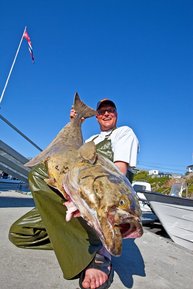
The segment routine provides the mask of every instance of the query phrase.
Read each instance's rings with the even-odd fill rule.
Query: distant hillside
[[[176,179],[172,177],[164,176],[150,176],[147,171],[139,171],[135,174],[134,179],[134,181],[145,181],[151,184],[152,188],[152,191],[159,192],[165,194],[169,194],[171,187],[176,181],[181,182],[186,181],[188,188],[188,197],[193,197],[193,173],[185,175],[180,179]]]

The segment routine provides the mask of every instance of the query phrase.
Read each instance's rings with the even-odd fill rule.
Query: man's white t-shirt
[[[139,142],[135,134],[131,128],[127,126],[123,126],[121,127],[114,129],[116,130],[105,131],[101,131],[101,133],[97,135],[93,135],[93,136],[86,140],[86,142],[92,141],[92,139],[96,145],[105,139],[105,137],[109,135],[109,137],[107,138],[111,140],[112,148],[114,155],[114,162],[118,161],[122,161],[128,163],[130,168],[131,167],[136,167],[138,150],[139,146]]]

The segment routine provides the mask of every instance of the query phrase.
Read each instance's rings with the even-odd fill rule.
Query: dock
[[[115,289],[131,288],[136,289],[192,289],[193,252],[174,243],[168,238],[163,237],[151,232],[144,228],[144,235],[138,239],[129,239],[123,240],[123,251],[121,257],[113,257],[112,260],[115,273],[113,282],[110,288]],[[8,234],[11,224],[28,211],[34,206],[33,200],[31,196],[20,192],[12,191],[0,191],[0,285],[1,289],[68,289],[79,289],[78,279],[72,280],[67,280],[63,279],[63,275],[53,251],[22,249],[15,247],[8,239]]]

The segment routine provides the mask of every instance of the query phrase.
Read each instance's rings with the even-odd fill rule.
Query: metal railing
[[[24,182],[28,182],[28,178],[29,168],[25,167],[24,164],[29,161],[29,160],[22,155],[6,144],[2,141],[0,139],[0,170],[1,170],[11,176],[20,180]]]

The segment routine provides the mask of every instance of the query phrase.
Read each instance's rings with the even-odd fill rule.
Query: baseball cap
[[[108,104],[116,109],[116,105],[115,104],[112,100],[106,98],[101,100],[97,103],[96,111],[97,110],[101,107],[99,106],[103,106],[101,105],[106,104],[108,105]]]

